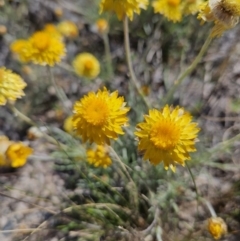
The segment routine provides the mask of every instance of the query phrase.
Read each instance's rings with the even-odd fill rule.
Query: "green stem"
[[[173,96],[175,92],[178,88],[183,82],[186,77],[191,74],[198,64],[202,59],[203,56],[207,50],[212,40],[212,38],[211,33],[210,33],[207,38],[200,51],[192,63],[185,71],[180,74],[178,78],[175,82],[173,86],[168,92],[165,98],[164,99],[164,104],[166,104],[170,102],[172,102]]]
[[[209,201],[205,200],[204,201],[206,205],[209,210],[210,213],[212,217],[217,217],[216,213],[213,207]]]
[[[144,103],[148,109],[150,109],[150,105],[144,95],[140,88],[139,84],[134,72],[131,57],[130,43],[129,36],[128,18],[126,15],[123,21],[124,33],[124,41],[126,56],[127,63],[130,75],[132,82],[138,93],[141,97]]]
[[[51,67],[48,66],[47,69],[49,73],[50,79],[51,82],[55,89],[58,99],[62,102],[63,106],[68,114],[70,115],[72,112],[70,108],[68,106],[69,100],[66,95],[64,91],[58,86],[55,80]]]
[[[233,145],[237,140],[238,142],[240,138],[240,134],[238,134],[232,138],[225,141],[221,142],[217,144],[213,147],[209,149],[209,151],[211,154],[215,154],[216,152],[220,152],[224,150],[227,150],[225,149],[231,147],[231,145]]]
[[[11,105],[9,105],[9,107],[15,115],[16,116],[18,117],[25,122],[31,126],[36,126],[37,128],[37,125],[32,119],[28,117],[18,110],[15,106]]]
[[[107,69],[108,74],[108,78],[110,81],[113,76],[112,60],[110,48],[109,37],[108,38],[108,33],[104,33],[103,35],[103,39],[105,52],[106,59]]]
[[[9,105],[9,107],[13,113],[23,121],[30,125],[31,126],[35,126],[39,131],[40,133],[41,131],[42,136],[45,138],[51,143],[61,147],[64,147],[64,145],[56,140],[54,138],[43,132],[41,130],[38,126],[36,122],[35,122],[30,118],[25,115],[21,112],[14,106],[13,105]]]
[[[123,163],[118,155],[114,149],[110,146],[108,146],[109,149],[112,153],[115,158],[122,168],[125,173],[125,174],[130,182],[134,183],[130,175],[127,170],[127,168],[126,168],[124,163]]]
[[[198,191],[194,176],[187,162],[186,161],[186,165],[189,172],[192,180],[193,182],[197,197],[197,200],[199,200],[199,196],[200,198]]]

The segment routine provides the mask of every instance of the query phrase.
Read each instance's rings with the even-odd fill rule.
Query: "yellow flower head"
[[[195,140],[200,129],[197,127],[197,123],[191,123],[192,117],[189,113],[185,112],[183,108],[177,107],[175,109],[171,110],[167,104],[162,111],[154,109],[150,110],[148,115],[145,116],[145,121],[137,125],[137,130],[135,133],[139,140],[138,149],[144,152],[144,160],[150,159],[149,160],[152,164],[156,165],[163,161],[165,169],[171,168],[175,173],[176,164],[185,165],[185,160],[190,160],[189,152],[193,152],[196,151],[195,144]]]
[[[204,2],[200,4],[199,9],[199,13],[197,18],[203,22],[208,21],[214,21],[214,17],[208,2]]]
[[[219,217],[213,217],[208,220],[208,230],[211,235],[212,235],[215,240],[217,240],[221,238],[221,237],[227,233],[227,226],[223,219]]]
[[[70,116],[66,118],[63,125],[63,128],[67,133],[72,134],[74,132],[73,123],[73,116]]]
[[[61,60],[65,55],[65,47],[62,41],[59,39],[44,31],[40,31],[36,32],[29,38],[28,43],[25,47],[21,54],[25,56],[25,57],[33,62],[33,63],[41,65],[48,65],[52,66],[61,61]]]
[[[78,28],[75,23],[74,23],[70,21],[63,21],[59,23],[57,27],[60,33],[65,37],[69,38],[73,38],[77,37],[79,33]]]
[[[109,93],[105,87],[103,90],[98,90],[98,93],[91,92],[84,96],[81,100],[76,102],[74,106],[73,125],[78,135],[82,136],[84,142],[89,141],[101,145],[106,143],[110,145],[110,139],[117,139],[119,134],[124,134],[122,127],[127,125],[128,119],[125,114],[129,111],[129,108],[125,106],[124,98],[118,96],[118,92]]]
[[[4,136],[0,136],[0,166],[8,166],[8,163],[6,159],[5,153],[8,148],[12,143],[8,138],[9,137]]]
[[[16,54],[20,61],[24,63],[28,62],[29,60],[25,54],[26,46],[28,45],[28,41],[23,39],[18,39],[20,40],[15,40],[10,46],[10,50],[15,54]]]
[[[19,75],[12,73],[12,71],[4,68],[5,67],[1,67],[0,70],[0,105],[5,105],[8,99],[10,101],[14,101],[18,98],[20,98],[25,95],[23,91],[23,90],[26,86],[27,85]]]
[[[163,14],[165,17],[174,22],[176,22],[181,21],[182,17],[182,4],[181,0],[157,0],[153,2],[153,4],[154,12],[157,13]]]
[[[32,154],[33,153],[33,149],[29,147],[24,145],[24,144],[20,142],[16,142],[16,143],[11,144],[8,148],[6,152],[6,156],[9,161],[11,166],[15,168],[23,166],[26,163],[28,156]]]
[[[115,12],[119,20],[122,20],[125,15],[131,20],[133,19],[134,12],[135,13],[140,14],[141,10],[142,9],[146,9],[148,4],[148,0],[102,0],[100,3],[100,13],[107,11],[110,11]]]
[[[26,162],[28,156],[32,154],[33,150],[29,147],[20,142],[15,142],[11,141],[5,136],[0,136],[0,166],[10,167],[10,166],[15,168],[23,166]]]
[[[100,71],[100,66],[99,62],[96,58],[96,57],[89,53],[80,53],[82,54],[78,54],[73,61],[73,67],[75,71],[80,77],[84,77],[90,79],[96,78]]]
[[[101,145],[97,145],[94,149],[88,149],[87,152],[87,159],[88,163],[95,166],[96,167],[101,167],[106,168],[112,164],[112,162],[109,156],[107,147]]]
[[[108,24],[108,23],[105,19],[101,18],[97,20],[96,23],[97,30],[99,34],[102,34],[107,32],[109,27]]]

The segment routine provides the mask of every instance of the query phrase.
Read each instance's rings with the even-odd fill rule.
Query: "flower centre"
[[[87,72],[93,69],[93,64],[92,60],[88,59],[87,59],[84,64],[84,67]]]
[[[95,100],[92,100],[92,103],[88,106],[87,107],[84,114],[83,113],[83,118],[90,124],[94,125],[95,126],[102,126],[107,122],[109,114],[109,110],[107,105],[105,101],[96,97]]]
[[[167,0],[168,4],[173,7],[175,7],[179,5],[180,4],[180,0]]]
[[[150,133],[150,139],[153,144],[158,148],[164,150],[170,150],[176,146],[179,141],[180,137],[180,129],[178,128],[177,127],[175,123],[168,120],[161,120],[155,124],[152,128],[151,132]]]
[[[41,32],[34,34],[33,39],[33,46],[38,49],[41,50],[43,50],[47,49],[50,43],[50,38],[48,34]]]

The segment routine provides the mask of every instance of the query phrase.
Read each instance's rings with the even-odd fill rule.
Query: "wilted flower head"
[[[100,71],[100,66],[99,62],[95,56],[89,53],[80,53],[82,54],[78,54],[73,61],[73,66],[76,73],[77,74],[81,77],[83,77],[91,79],[96,78]]]
[[[234,27],[238,23],[240,14],[240,1],[238,0],[209,0],[209,1],[202,4],[200,8],[198,18],[204,21],[213,21],[215,25],[212,31],[212,37],[221,36],[223,32]]]
[[[60,33],[65,37],[69,38],[73,38],[77,37],[79,33],[78,28],[75,23],[74,23],[70,21],[63,21],[59,23],[57,27]]]
[[[110,157],[108,153],[108,148],[107,146],[99,145],[94,146],[96,147],[87,150],[87,159],[88,163],[95,166],[96,167],[101,167],[106,168],[112,164],[111,158]]]
[[[129,108],[125,106],[124,98],[118,96],[118,92],[109,93],[105,87],[103,90],[98,90],[98,93],[91,92],[86,95],[81,99],[75,103],[74,107],[73,124],[76,134],[81,136],[84,142],[88,141],[93,142],[100,145],[105,144],[110,144],[110,139],[117,139],[119,134],[124,134],[122,127],[127,125],[128,119],[126,114],[129,110]]]
[[[0,166],[17,168],[22,166],[26,163],[28,156],[32,154],[33,150],[33,149],[25,145],[21,142],[15,142],[11,141],[5,136],[0,136]]]
[[[10,101],[14,101],[18,98],[20,98],[25,95],[23,91],[23,90],[26,86],[27,85],[19,75],[12,73],[12,71],[5,68],[6,67],[1,67],[0,70],[0,105],[5,105],[8,99]]]
[[[140,14],[141,10],[142,9],[146,9],[148,4],[148,0],[106,0],[102,0],[100,3],[100,13],[107,11],[115,12],[119,20],[121,20],[123,19],[125,15],[131,20],[133,19],[134,12],[135,13]]]
[[[155,109],[149,110],[149,114],[145,116],[145,121],[137,125],[137,130],[135,133],[139,140],[138,149],[144,153],[144,159],[147,160],[148,159],[152,164],[156,165],[163,161],[165,169],[171,168],[174,172],[177,164],[184,166],[186,160],[190,160],[189,152],[193,152],[196,151],[195,145],[195,141],[197,137],[199,130],[196,123],[192,123],[192,116],[188,113],[182,108],[178,107],[172,109],[167,105],[160,111]]]
[[[223,219],[219,217],[213,217],[208,220],[208,230],[211,235],[212,235],[215,240],[217,240],[221,238],[221,237],[227,233],[227,226]]]

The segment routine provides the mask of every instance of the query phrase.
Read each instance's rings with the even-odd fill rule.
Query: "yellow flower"
[[[12,71],[4,68],[5,67],[1,67],[0,70],[0,105],[5,105],[8,99],[10,101],[14,101],[18,98],[20,98],[25,95],[23,91],[23,90],[26,86],[27,85],[19,75],[12,73]]]
[[[29,147],[24,145],[23,143],[19,142],[15,143],[14,143],[9,146],[6,152],[6,156],[10,163],[11,163],[10,165],[14,168],[20,167],[24,165],[25,165],[26,162],[29,155],[31,155],[33,151],[33,149]]]
[[[5,153],[8,148],[12,143],[8,138],[9,137],[4,136],[0,136],[0,166],[8,166],[8,163],[6,159]]]
[[[221,238],[221,237],[227,233],[227,226],[223,219],[219,217],[213,217],[208,220],[208,230],[215,240],[217,240]]]
[[[88,149],[87,152],[87,159],[88,163],[95,166],[96,167],[101,167],[106,168],[112,164],[112,162],[109,156],[107,147],[101,145],[97,145],[94,149]]]
[[[197,127],[197,123],[191,123],[192,117],[190,114],[185,112],[183,108],[177,107],[171,110],[167,104],[162,111],[154,109],[150,110],[148,115],[145,116],[145,121],[137,125],[137,130],[135,133],[139,140],[138,149],[144,152],[144,160],[150,159],[149,160],[152,164],[156,165],[163,161],[166,170],[170,167],[175,173],[176,164],[185,165],[185,160],[190,160],[189,152],[193,152],[196,151],[195,144],[195,140],[200,129]]]
[[[33,149],[27,146],[20,142],[15,142],[11,141],[5,136],[0,136],[0,166],[11,167],[15,168],[23,166],[26,162],[27,161],[27,157],[32,154],[33,150]]]
[[[203,22],[208,21],[214,21],[214,17],[212,12],[209,6],[208,2],[203,2],[205,3],[201,3],[199,7],[199,13],[197,18]]]
[[[63,128],[67,133],[72,134],[74,132],[73,123],[73,116],[70,116],[66,118],[63,125]]]
[[[105,87],[104,90],[98,90],[98,93],[91,92],[84,96],[81,100],[76,102],[74,106],[73,125],[75,130],[78,135],[82,136],[84,142],[89,141],[101,145],[105,143],[110,144],[110,139],[117,139],[119,134],[124,134],[122,127],[127,125],[128,119],[125,114],[129,111],[129,108],[125,106],[124,98],[118,96],[118,92],[109,93]]]
[[[102,34],[107,32],[109,27],[108,24],[108,23],[105,19],[101,18],[97,20],[96,23],[98,33]]]
[[[182,9],[181,0],[157,0],[153,2],[153,4],[154,12],[157,13],[163,14],[165,17],[174,22],[181,21],[182,17]]]
[[[39,31],[35,33],[29,38],[28,42],[25,47],[22,51],[21,54],[25,57],[33,62],[33,63],[43,65],[48,65],[52,66],[61,61],[61,60],[65,55],[65,47],[62,41],[57,38],[52,36],[46,32],[44,31]]]
[[[77,27],[76,24],[70,21],[63,21],[59,23],[57,27],[60,33],[64,36],[68,38],[74,38],[78,36],[79,32]]]
[[[100,3],[100,13],[107,11],[111,11],[116,13],[119,20],[122,20],[125,15],[131,20],[133,19],[134,12],[135,13],[140,14],[141,10],[142,9],[146,9],[148,4],[148,0],[102,0]]]
[[[18,58],[19,58],[21,62],[25,63],[29,61],[29,59],[25,54],[27,44],[28,46],[28,41],[23,39],[18,39],[20,40],[15,40],[10,46],[10,50],[15,54],[16,54]]]
[[[78,54],[73,61],[73,67],[76,73],[81,77],[83,77],[91,79],[96,78],[100,71],[100,65],[98,60],[92,54],[88,53],[80,53],[82,54]]]

